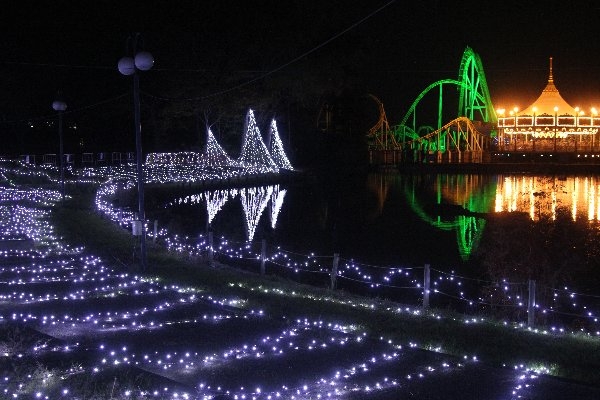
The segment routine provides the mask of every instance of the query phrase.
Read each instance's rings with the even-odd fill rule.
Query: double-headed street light
[[[144,197],[144,176],[142,164],[142,152],[141,133],[140,110],[139,85],[139,76],[138,71],[146,71],[152,68],[154,60],[151,54],[146,51],[138,51],[138,46],[141,41],[141,35],[138,33],[128,39],[128,51],[131,51],[130,55],[121,58],[118,62],[118,69],[120,73],[127,76],[133,75],[133,83],[134,117],[136,145],[137,174],[138,186],[138,198],[139,212],[138,221],[133,222],[139,224],[139,233],[134,226],[134,233],[138,233],[141,238],[141,263],[142,271],[146,271],[146,244],[145,237],[146,233],[145,224]]]
[[[65,194],[64,171],[64,163],[63,140],[63,129],[62,116],[67,107],[67,105],[58,95],[57,98],[52,104],[53,109],[58,112],[58,117],[59,122],[58,126],[59,136],[59,162],[60,180],[60,184],[61,200],[65,201],[64,200]]]

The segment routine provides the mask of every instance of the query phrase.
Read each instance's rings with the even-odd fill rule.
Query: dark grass
[[[344,292],[303,285],[275,276],[262,276],[220,264],[210,268],[204,260],[171,253],[148,240],[148,267],[146,274],[168,283],[199,288],[218,298],[238,298],[246,300],[248,308],[261,309],[272,318],[300,318],[321,319],[327,322],[357,325],[374,335],[386,337],[400,343],[414,342],[423,348],[440,348],[442,352],[457,356],[477,356],[479,360],[498,366],[524,364],[528,366],[544,366],[550,368],[553,375],[600,387],[600,339],[576,334],[553,335],[536,333],[501,325],[492,321],[467,324],[463,321],[471,317],[443,310],[431,310],[425,315],[413,315],[409,313],[396,313],[386,310],[399,308],[400,304],[374,299],[369,299]],[[88,186],[71,192],[72,198],[56,208],[52,215],[53,222],[59,235],[72,245],[84,245],[88,251],[101,257],[116,267],[137,274],[141,273],[133,257],[134,239],[131,234],[95,212],[93,208],[93,190]],[[364,304],[376,304],[373,310]]]

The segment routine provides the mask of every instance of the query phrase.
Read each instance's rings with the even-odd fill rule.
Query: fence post
[[[266,250],[266,239],[263,238],[261,244],[261,255],[260,276],[265,275],[265,270]]]
[[[424,281],[423,302],[423,308],[425,309],[429,308],[430,283],[430,264],[425,264],[424,267]]]
[[[337,273],[339,261],[339,253],[334,253],[333,259],[333,263],[330,277],[331,279],[331,289],[334,290],[336,289],[336,283]]]
[[[214,266],[214,259],[213,240],[213,233],[214,232],[210,231],[208,233],[208,252],[209,266],[212,267]]]
[[[153,238],[153,242],[156,242],[158,229],[158,220],[154,220]]]
[[[529,286],[528,308],[528,327],[532,328],[534,326],[535,322],[535,299],[536,281],[531,279],[530,278],[528,288]]]

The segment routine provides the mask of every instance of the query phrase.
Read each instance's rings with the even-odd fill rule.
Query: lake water
[[[505,227],[513,221],[523,224],[535,235],[540,226],[559,225],[561,230],[570,229],[590,241],[598,231],[600,216],[600,177],[593,175],[553,176],[522,174],[491,175],[487,174],[407,174],[395,172],[365,173],[309,179],[294,183],[215,191],[184,190],[154,191],[149,187],[146,195],[151,205],[147,210],[148,219],[156,219],[171,232],[192,237],[206,232],[210,227],[216,235],[241,242],[266,240],[271,244],[293,252],[331,256],[337,252],[344,258],[381,266],[421,266],[426,263],[443,270],[472,271],[478,268],[481,255],[478,251],[483,240],[487,249],[495,249],[489,242],[519,239],[514,237],[498,238],[498,225],[508,232],[514,232]],[[549,231],[539,231],[549,240],[557,241],[553,247],[574,246],[569,239],[562,240]],[[588,256],[595,257],[594,242],[578,246]],[[513,254],[511,259],[531,260],[530,254]],[[508,250],[514,252],[527,251],[516,244]],[[560,260],[544,260],[550,264]]]

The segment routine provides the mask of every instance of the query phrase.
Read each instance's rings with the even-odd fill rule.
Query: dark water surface
[[[526,174],[495,175],[485,174],[404,174],[395,171],[383,173],[360,173],[311,179],[298,182],[252,188],[237,188],[228,191],[160,190],[148,189],[147,196],[152,207],[147,210],[149,219],[156,219],[172,233],[191,236],[206,233],[209,225],[215,234],[236,241],[259,241],[264,237],[268,243],[290,251],[328,256],[337,252],[344,258],[375,265],[400,267],[419,266],[428,263],[441,270],[472,271],[477,268],[478,249],[482,240],[499,240],[485,234],[495,231],[495,226],[513,221],[524,221],[534,227],[541,222],[551,225],[563,220],[559,228],[587,232],[587,237],[597,231],[600,209],[600,177],[592,175],[572,176],[549,176]],[[523,250],[514,246],[514,252]],[[554,245],[562,246],[560,240]]]

